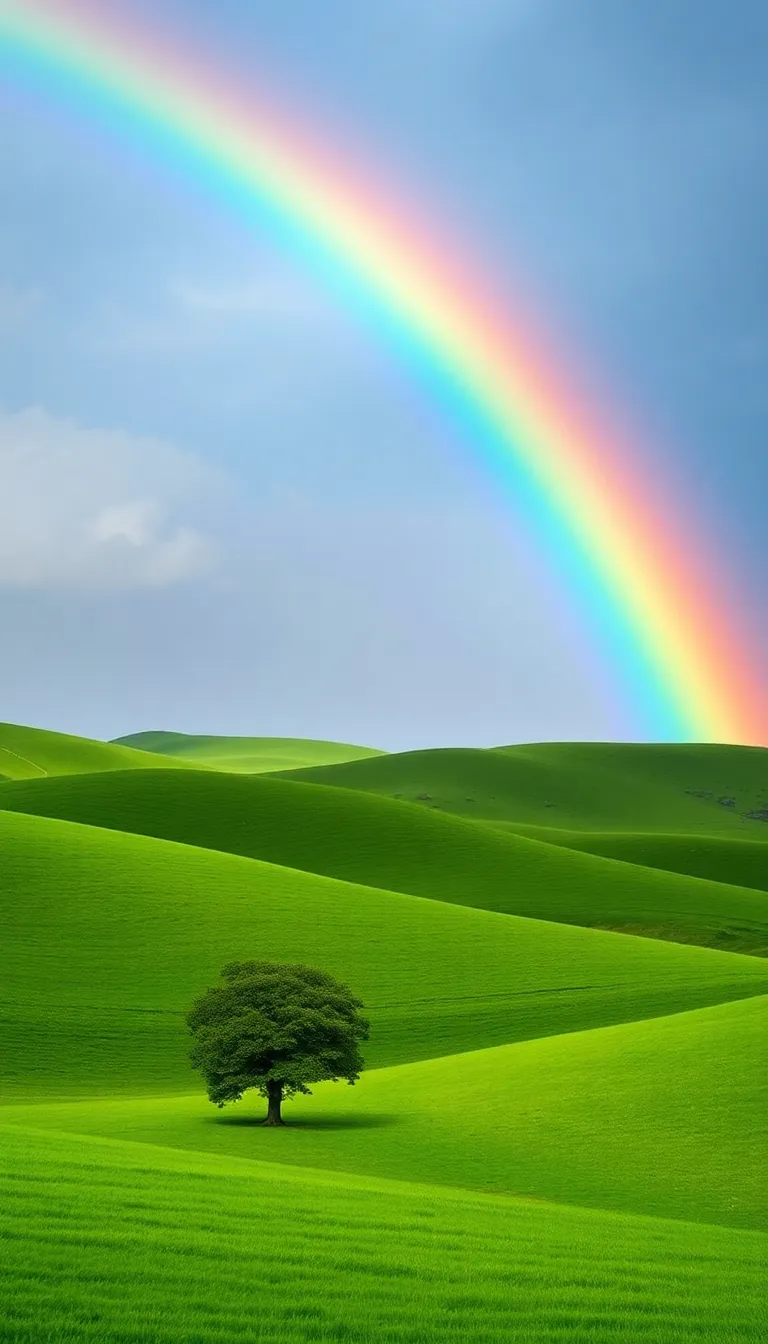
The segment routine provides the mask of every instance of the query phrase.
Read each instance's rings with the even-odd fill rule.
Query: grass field
[[[577,829],[741,834],[757,840],[768,836],[768,823],[759,814],[768,814],[768,749],[705,745],[584,744],[568,743],[502,748],[494,750],[446,749],[412,752],[308,770],[295,777],[302,780],[379,793],[466,816]]]
[[[173,766],[176,762],[149,753],[122,746],[40,729],[0,723],[0,777],[6,780],[38,779],[50,776],[132,769],[143,770]]]
[[[645,748],[579,744],[344,758],[323,745],[240,739],[242,751],[209,738],[210,754],[168,753],[170,734],[152,735],[151,751],[4,727],[0,743],[20,761],[0,788],[0,1208],[2,1341],[223,1343],[227,1341],[549,1341],[758,1342],[765,1337],[768,1194],[761,1160],[768,1145],[768,962],[752,953],[766,950],[768,828],[762,820],[768,753],[738,748]],[[326,1083],[287,1104],[285,1130],[260,1128],[261,1102],[252,1095],[220,1112],[208,1104],[187,1062],[183,1010],[228,958],[306,960],[344,978],[363,996],[372,1024],[367,1070],[354,1088]],[[307,767],[287,778],[257,775],[297,754]]]
[[[768,891],[768,828],[763,839],[703,834],[663,834],[651,832],[611,832],[569,831],[548,827],[508,824],[514,832],[539,841],[668,872],[684,874],[726,884],[738,883],[742,887]]]
[[[449,815],[369,794],[278,779],[195,771],[156,771],[151,775],[115,771],[107,777],[86,775],[9,784],[0,789],[0,807],[211,848],[356,883],[510,914],[638,933],[729,950],[764,954],[768,948],[768,900],[764,892],[733,885],[738,878],[765,882],[768,844],[701,836],[698,843],[710,857],[716,851],[721,880],[731,868],[732,882],[701,880],[661,868],[660,858],[667,849],[676,861],[682,845],[681,837],[660,836],[661,855],[653,846],[653,836],[637,838],[634,861],[615,861],[590,853],[573,852],[580,833],[569,833],[573,844],[549,844]],[[651,868],[641,865],[645,839],[656,861]]]
[[[375,749],[333,742],[290,738],[205,736],[157,731],[149,731],[117,739],[116,744],[155,753],[220,770],[248,773],[257,773],[322,766],[378,756],[382,754]]]
[[[606,1344],[618,1339],[649,1344],[711,1340],[755,1343],[764,1324],[764,1236],[728,1228],[606,1213],[509,1198],[501,1199],[424,1185],[339,1177],[283,1165],[189,1153],[121,1141],[88,1140],[31,1130],[4,1132],[0,1225],[4,1233],[4,1310],[0,1338],[19,1344],[152,1340],[162,1344],[215,1344],[235,1340],[257,1340],[264,1344],[385,1340],[400,1344],[471,1340],[483,1344],[549,1344],[577,1340]]]
[[[368,1059],[379,1066],[642,1017],[768,992],[768,963],[761,959],[505,915],[365,887],[203,849],[65,822],[0,812],[0,857],[8,891],[2,918],[3,1044],[7,1090],[51,1089],[65,1096],[86,1089],[189,1087],[181,1011],[226,961],[244,955],[276,960],[311,961],[348,980],[370,1006],[373,1027]]]
[[[107,1100],[6,1109],[6,1123],[41,1126],[243,1157],[271,1158],[276,1149],[292,1164],[526,1196],[635,1213],[645,1213],[766,1230],[768,1183],[763,1161],[768,1145],[768,996],[706,1009],[371,1071],[355,1086],[322,1084],[313,1096],[288,1103],[289,1133],[276,1135],[259,1127],[263,1105],[257,1097],[218,1113],[198,1097]]]

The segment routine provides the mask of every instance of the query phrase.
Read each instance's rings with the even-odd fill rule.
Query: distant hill
[[[527,745],[492,749],[436,749],[388,755],[376,759],[315,768],[294,777],[302,782],[315,782],[376,793],[475,818],[571,829],[726,834],[768,840],[768,749],[721,745],[564,743]]]
[[[218,850],[368,886],[529,917],[614,929],[749,953],[768,954],[768,899],[762,890],[744,890],[749,885],[761,886],[768,868],[768,844],[701,835],[693,838],[699,876],[682,875],[692,841],[680,836],[637,836],[626,862],[579,850],[579,835],[587,835],[587,851],[594,843],[593,833],[553,832],[567,839],[542,844],[549,831],[539,827],[537,841],[504,828],[367,793],[278,778],[190,769],[86,775],[5,784],[0,789],[0,808],[51,817]]]
[[[243,773],[262,773],[322,766],[376,757],[383,754],[375,749],[342,743],[296,738],[221,736],[211,735],[193,735],[161,731],[146,731],[115,739],[113,744],[159,754],[220,770]]]
[[[503,829],[549,844],[670,872],[682,873],[724,883],[734,883],[768,892],[768,825],[764,834],[755,827],[755,834],[734,829],[732,834],[677,833],[562,830],[558,828],[509,823]],[[498,823],[493,829],[502,829]]]
[[[228,960],[251,955],[269,960],[308,961],[340,976],[361,994],[373,1025],[365,1057],[373,1067],[663,1014],[768,992],[768,965],[759,958],[525,918],[384,891],[214,851],[47,818],[0,811],[0,862],[4,894],[0,961],[3,989],[0,1053],[4,1096],[188,1090],[192,1084],[182,1010]]]
[[[0,779],[18,780],[43,778],[50,776],[132,769],[154,769],[162,767],[179,767],[186,763],[119,744],[107,743],[47,730],[0,722]]]

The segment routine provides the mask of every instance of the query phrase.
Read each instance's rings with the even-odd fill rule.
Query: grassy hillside
[[[217,1344],[258,1339],[261,1344],[451,1344],[615,1343],[754,1344],[761,1338],[768,1190],[761,1161],[768,1145],[768,963],[758,957],[630,935],[632,931],[756,951],[768,948],[766,752],[737,748],[556,745],[337,759],[338,744],[147,734],[112,745],[0,726],[0,841],[0,1234],[2,1240],[0,1343]],[[366,1070],[356,1087],[327,1083],[286,1104],[287,1129],[263,1130],[258,1097],[216,1111],[188,1066],[184,1010],[229,959],[305,960],[342,977],[362,995],[373,1023]]]
[[[103,1344],[107,1340],[210,1344],[259,1338],[260,1344],[319,1344],[386,1339],[391,1344],[439,1344],[461,1340],[481,1344],[564,1344],[578,1339],[605,1344],[624,1338],[643,1344],[697,1344],[701,1341],[757,1341],[763,1310],[765,1237],[755,1233],[371,1180],[333,1175],[152,1147],[5,1130],[0,1205],[3,1257],[4,1340]]]
[[[4,1093],[76,1095],[87,1089],[157,1091],[191,1086],[181,1012],[227,960],[246,957],[309,961],[351,982],[369,1006],[373,1024],[368,1061],[379,1065],[675,1011],[768,991],[768,966],[760,959],[502,915],[363,887],[229,855],[65,822],[0,812],[0,858],[5,894],[1,935]]]
[[[85,772],[102,772],[114,770],[162,768],[182,764],[149,753],[117,745],[45,730],[10,724],[0,723],[0,778],[11,780],[34,779]]]
[[[531,745],[490,750],[442,749],[398,754],[305,772],[299,779],[403,798],[454,813],[487,819],[593,830],[649,830],[672,832],[744,833],[758,839],[768,832],[767,822],[748,816],[768,811],[768,749],[712,745],[564,743]]]
[[[196,735],[158,731],[147,731],[116,739],[116,744],[182,759],[193,764],[202,764],[214,769],[247,773],[257,773],[322,766],[378,756],[382,754],[375,749],[334,742],[291,738]]]
[[[764,1227],[768,1221],[768,1188],[763,1161],[768,1144],[768,998],[763,997],[692,1012],[368,1072],[354,1088],[324,1083],[311,1098],[298,1098],[286,1108],[292,1127],[276,1135],[253,1123],[263,1115],[263,1101],[254,1098],[219,1113],[200,1097],[77,1103],[6,1111],[6,1121],[263,1159],[408,1180],[424,1181],[640,1213],[650,1213],[744,1227]]]
[[[190,770],[180,771],[127,772],[6,784],[0,787],[0,807],[208,847],[367,885],[470,906],[560,922],[621,929],[730,950],[763,953],[768,951],[768,898],[762,893],[616,862],[535,841],[488,826],[365,793],[270,778],[249,777]],[[768,847],[722,840],[725,850],[743,845],[752,864],[755,850],[768,856]]]
[[[627,863],[644,865],[669,872],[676,872],[728,884],[735,884],[768,892],[768,826],[764,838],[754,840],[740,834],[733,836],[694,834],[667,834],[652,832],[591,832],[507,823],[514,832],[545,843],[615,859]]]

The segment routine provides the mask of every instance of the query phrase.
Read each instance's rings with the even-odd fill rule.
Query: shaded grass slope
[[[203,735],[194,735],[161,731],[147,731],[115,739],[116,744],[173,757],[179,757],[192,764],[203,764],[214,769],[247,773],[258,773],[334,764],[381,755],[376,749],[341,743],[308,739]]]
[[[768,992],[768,967],[761,959],[503,915],[374,889],[202,849],[39,817],[4,812],[0,814],[2,1029],[2,1094],[72,1096],[96,1090],[170,1091],[191,1087],[182,1011],[227,960],[251,957],[313,963],[348,981],[366,1001],[373,1025],[368,1064],[382,1065],[665,1013]]]
[[[765,1227],[768,1216],[768,1182],[763,1161],[768,1145],[768,998],[763,997],[665,1017],[543,1039],[368,1072],[354,1088],[326,1083],[285,1106],[289,1127],[275,1135],[259,1126],[264,1101],[253,1097],[220,1113],[202,1097],[96,1102],[4,1109],[4,1121],[223,1153],[399,1179],[434,1182],[597,1207],[745,1227]]]
[[[104,1344],[105,1340],[134,1344],[215,1344],[236,1340],[275,1344],[327,1344],[387,1340],[394,1344],[438,1344],[470,1340],[480,1344],[566,1344],[576,1339],[609,1344],[622,1337],[642,1344],[757,1343],[764,1320],[762,1296],[766,1239],[762,1234],[390,1183],[320,1173],[151,1147],[5,1130],[0,1188],[0,1223],[5,1241],[0,1281],[4,1309],[0,1338],[8,1344]]]
[[[535,841],[501,829],[365,793],[274,778],[249,777],[190,770],[179,771],[128,772],[4,784],[0,789],[0,807],[202,846],[362,884],[465,905],[560,922],[612,928],[735,951],[762,953],[768,951],[768,897],[760,892],[658,871]],[[720,845],[724,872],[730,850],[745,848],[749,861],[741,866],[752,876],[755,850],[768,861],[768,846],[703,837],[700,845]],[[658,844],[674,851],[679,837],[661,837]]]
[[[399,797],[451,812],[498,821],[512,821],[593,830],[642,830],[766,835],[768,826],[758,815],[768,816],[768,749],[733,746],[678,744],[545,743],[494,749],[439,749],[398,754],[305,772],[298,779]]]
[[[86,772],[104,772],[114,770],[168,768],[182,763],[126,747],[46,730],[5,723],[0,723],[0,777],[9,780],[39,779],[49,776],[70,775]]]
[[[509,823],[509,827],[517,833],[542,842],[635,864],[764,891],[768,891],[768,829],[764,840],[754,840],[741,835],[669,834],[650,832],[591,832]]]

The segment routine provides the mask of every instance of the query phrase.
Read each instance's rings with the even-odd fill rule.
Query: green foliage
[[[358,1013],[363,1004],[347,986],[322,971],[308,966],[253,961],[227,964],[221,973],[224,984],[207,990],[187,1013],[187,1023],[195,1038],[190,1060],[204,1075],[210,1100],[221,1106],[226,1102],[238,1100],[249,1088],[278,1099],[311,1092],[308,1084],[343,1079],[354,1085],[364,1065],[358,1044],[369,1036],[369,1022]]]

